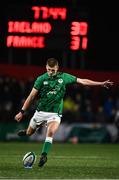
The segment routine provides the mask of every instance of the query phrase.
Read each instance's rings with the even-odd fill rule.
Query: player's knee
[[[53,137],[53,131],[49,130],[47,132],[47,136],[49,137]]]
[[[49,131],[48,134],[49,137],[53,137],[53,136],[55,133],[56,132],[55,129],[53,129]]]
[[[29,136],[31,136],[33,133],[30,131],[26,131],[26,135]]]
[[[29,126],[26,132],[26,135],[29,136],[31,136],[35,131],[36,130],[30,127]]]
[[[53,137],[56,132],[58,128],[58,125],[55,123],[51,123],[53,124],[49,124],[47,134],[49,137]]]

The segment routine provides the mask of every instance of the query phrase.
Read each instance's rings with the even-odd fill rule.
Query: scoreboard
[[[30,64],[35,65],[44,66],[45,60],[49,57],[54,57],[58,58],[61,65],[63,67],[77,68],[86,64],[85,57],[87,56],[89,47],[90,45],[89,41],[90,31],[90,26],[89,22],[90,18],[90,10],[88,9],[87,0],[22,0],[6,0],[0,7],[0,63],[17,64]]]
[[[49,57],[55,57],[59,59],[61,66],[66,67],[73,68],[90,69],[108,68],[112,69],[112,63],[116,63],[114,67],[118,69],[117,60],[112,62],[112,59],[117,59],[118,54],[117,48],[118,28],[113,26],[111,23],[117,25],[116,12],[111,15],[109,10],[106,14],[103,6],[99,3],[95,2],[95,6],[93,5],[94,3],[87,0],[3,0],[0,9],[0,63],[18,64],[22,64],[45,65],[45,60]],[[109,21],[112,16],[114,16],[113,21]],[[100,61],[103,57],[104,61]],[[108,59],[107,57],[108,53],[109,55]]]
[[[42,49],[60,49],[74,51],[86,50],[88,46],[89,25],[87,12],[80,7],[80,2],[78,7],[70,1],[66,0],[63,3],[63,0],[58,1],[56,0],[41,0],[36,2],[34,1],[30,1],[26,3],[22,2],[18,3],[12,3],[7,6],[7,11],[2,19],[1,23],[2,27],[0,27],[2,33],[0,38],[2,39],[0,42],[0,46],[4,46],[8,48],[12,47],[13,48],[19,48]]]

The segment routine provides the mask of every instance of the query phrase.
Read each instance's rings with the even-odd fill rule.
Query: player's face
[[[53,67],[51,67],[47,65],[46,64],[46,69],[49,76],[52,76],[56,75],[56,74],[58,70],[58,66],[57,65]]]

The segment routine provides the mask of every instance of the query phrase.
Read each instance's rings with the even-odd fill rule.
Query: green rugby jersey
[[[67,73],[59,72],[57,72],[57,74],[53,76],[49,76],[48,73],[45,73],[37,78],[34,84],[34,88],[38,90],[39,90],[39,94],[40,98],[38,101],[37,109],[38,111],[53,112],[60,114],[62,114],[63,106],[63,99],[66,89],[66,85],[68,84],[75,83],[77,78],[76,77],[76,76],[71,75]]]

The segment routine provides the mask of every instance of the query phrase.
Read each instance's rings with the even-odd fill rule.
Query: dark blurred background
[[[33,85],[35,79],[38,75],[42,74],[45,70],[44,66],[48,57],[56,57],[59,61],[61,70],[78,76],[82,78],[86,78],[100,81],[108,79],[114,81],[114,86],[109,90],[97,87],[89,88],[91,87],[81,87],[76,84],[67,87],[67,90],[64,101],[64,109],[61,128],[56,136],[56,140],[66,141],[68,140],[74,143],[83,142],[108,142],[115,143],[119,142],[118,134],[119,124],[119,85],[118,81],[119,77],[119,65],[118,44],[119,38],[118,15],[118,7],[117,2],[107,2],[99,1],[77,0],[33,0],[25,1],[5,0],[0,7],[0,86],[0,108],[1,140],[21,140],[15,132],[22,127],[27,126],[28,122],[35,110],[35,102],[31,107],[26,114],[23,122],[19,124],[15,123],[14,119],[14,115],[18,112],[29,93]],[[52,27],[52,31],[47,34],[8,32],[8,21],[19,22],[38,22],[49,22]],[[45,47],[43,48],[14,47],[12,43],[11,47],[7,47],[7,40],[10,35],[15,36],[36,37],[41,36],[45,36]],[[34,6],[52,8],[61,8],[63,7],[67,9],[67,15],[65,21],[61,20],[60,16],[54,20],[52,15],[46,19],[40,18],[35,20],[33,12],[31,9]],[[73,35],[76,37],[80,38],[80,45],[82,45],[83,37],[87,37],[87,46],[84,48],[81,47],[74,50],[70,49],[72,37],[70,32],[71,32],[71,22],[85,22],[88,26],[86,35]],[[44,131],[41,128],[36,136],[32,137],[30,140],[42,139]],[[43,17],[43,11],[40,16]],[[9,126],[5,126],[6,122]],[[74,42],[79,44],[79,41]]]

